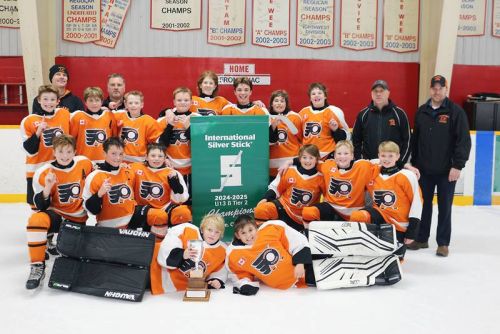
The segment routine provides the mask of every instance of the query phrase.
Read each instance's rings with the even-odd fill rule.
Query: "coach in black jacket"
[[[389,98],[390,92],[387,82],[383,80],[378,80],[373,83],[371,93],[372,101],[369,106],[360,111],[356,119],[353,131],[352,137],[355,159],[374,159],[378,158],[378,145],[384,141],[392,141],[399,145],[400,149],[400,159],[397,164],[401,167],[407,162],[410,151],[410,129],[408,119],[404,110],[396,106]]]
[[[432,202],[435,188],[437,187],[438,205],[438,223],[436,240],[438,245],[436,256],[448,256],[448,249],[451,233],[451,212],[456,182],[469,157],[471,142],[467,118],[463,109],[447,98],[447,83],[444,77],[437,75],[431,78],[430,99],[418,109],[416,113],[411,146],[412,150],[411,164],[419,169],[421,176],[419,181],[423,197],[423,207],[419,234],[414,243],[409,245],[410,249],[428,248],[428,244],[432,215]]]

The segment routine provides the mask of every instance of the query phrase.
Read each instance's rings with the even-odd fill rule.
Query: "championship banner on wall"
[[[493,3],[492,23],[492,35],[495,37],[500,37],[500,0],[494,0]]]
[[[155,29],[177,31],[194,30],[201,29],[201,20],[202,7],[201,9],[202,1],[200,0],[151,0],[150,7],[150,28]]]
[[[246,0],[208,0],[208,12],[207,43],[224,46],[231,46],[245,43],[246,23]]]
[[[20,28],[20,22],[18,12],[17,0],[0,0],[0,27],[11,28]]]
[[[277,47],[288,46],[290,43],[290,0],[253,0],[253,12],[252,16],[253,20],[252,29],[252,44],[272,48]]]
[[[297,0],[297,18],[296,27],[297,25],[296,45],[298,46],[316,49],[319,48],[332,47],[334,44],[334,23],[335,21],[334,0],[329,0],[313,2],[309,0]]]
[[[420,6],[420,0],[384,0],[383,19],[383,49],[401,53],[417,51],[419,44],[419,28]]]
[[[364,50],[377,48],[377,26],[378,0],[341,0],[341,11],[340,34],[340,47],[356,50]]]
[[[212,213],[219,213],[224,217],[226,226],[224,241],[232,241],[234,221],[239,214],[249,214],[253,216],[253,209],[261,199],[267,189],[269,178],[269,118],[264,116],[218,116],[216,117],[191,117],[191,124],[192,188],[193,210],[193,222],[198,225],[205,214]]]
[[[100,40],[93,43],[95,44],[110,48],[114,48],[118,38],[130,4],[130,0],[101,0],[101,29]]]
[[[479,36],[484,35],[485,31],[486,0],[461,0],[461,4],[459,17],[458,36]]]
[[[101,22],[101,0],[88,0],[84,3],[80,0],[63,0],[62,15],[63,13],[62,26],[62,39],[68,41],[80,43],[87,43],[100,40]]]

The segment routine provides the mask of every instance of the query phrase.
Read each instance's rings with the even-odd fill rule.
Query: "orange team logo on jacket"
[[[315,144],[321,152],[321,156],[323,157],[335,150],[335,142],[332,136],[329,124],[331,120],[335,120],[339,128],[345,131],[348,132],[348,127],[345,121],[343,113],[339,108],[330,105],[322,110],[314,110],[310,107],[303,108],[299,113],[302,120],[303,142],[304,145],[309,144]],[[347,132],[347,139],[351,137]]]
[[[217,96],[212,98],[208,97],[204,98],[197,96],[193,96],[192,99],[193,102],[189,110],[190,112],[198,114],[202,116],[219,115],[222,113],[222,109],[230,103],[222,96]]]
[[[54,138],[63,134],[69,134],[70,122],[70,114],[66,109],[60,108],[56,108],[54,114],[44,116],[33,114],[26,116],[22,121],[20,127],[22,141],[25,141],[37,132],[38,127],[44,120],[47,124],[47,128],[42,133],[40,137],[40,143],[38,152],[31,154],[26,151],[26,167],[27,177],[32,177],[36,170],[45,163],[54,159],[52,142]]]
[[[86,181],[83,195],[83,199],[86,200],[98,192],[105,180],[108,179],[111,185],[111,190],[102,197],[102,210],[97,216],[97,222],[100,226],[109,227],[123,227],[127,226],[134,212],[136,204],[133,188],[135,180],[135,176],[133,172],[127,165],[123,164],[118,170],[109,172],[101,170],[96,170],[89,175]]]
[[[349,219],[351,213],[364,207],[365,199],[365,192],[369,184],[379,174],[379,166],[371,163],[367,160],[358,160],[354,162],[351,168],[346,170],[338,168],[337,163],[330,159],[318,165],[318,170],[323,174],[324,180],[324,185],[326,190],[324,193],[324,201],[330,203],[344,219]]]
[[[402,170],[392,175],[385,175],[381,174],[376,177],[370,190],[374,203],[374,207],[383,217],[386,222],[394,225],[398,231],[405,232],[409,222],[409,217],[421,218],[422,202],[421,193],[417,178],[411,171],[406,170]]]
[[[201,240],[201,236],[198,227],[189,223],[184,223],[170,228],[165,238],[161,243],[156,245],[151,268],[151,289],[153,294],[160,294],[165,292],[182,291],[186,290],[189,273],[194,267],[194,262],[185,260],[179,268],[167,267],[167,260],[173,249],[187,249],[189,240]],[[226,256],[226,246],[220,241],[213,245],[210,245],[205,242],[203,244],[204,249],[202,258],[199,264],[204,274],[205,279],[218,278],[224,283],[228,274],[224,265]]]
[[[173,126],[172,136],[170,138],[166,152],[167,157],[172,161],[174,168],[178,171],[183,175],[191,174],[191,149],[190,140],[188,137],[187,133],[190,129],[185,129],[182,122],[175,122]],[[157,120],[159,126],[162,131],[167,127],[165,116]],[[192,118],[198,116],[197,114],[190,114]]]
[[[259,115],[269,115],[269,113],[266,108],[262,108],[256,105],[251,106],[250,108],[244,109],[239,108],[235,105],[231,104],[227,104],[223,109],[221,113],[221,115],[225,116],[236,115],[258,116]]]
[[[323,175],[318,172],[313,175],[302,175],[295,166],[290,166],[282,176],[278,175],[274,181],[270,184],[269,189],[272,189],[277,195],[279,201],[283,206],[288,215],[295,221],[302,224],[302,208],[317,203],[323,191]]]
[[[297,135],[292,134],[287,125],[281,122],[277,127],[278,141],[270,146],[270,159],[269,163],[270,167],[270,175],[277,176],[277,169],[286,161],[296,156],[300,148],[302,139],[302,124],[300,116],[291,110],[286,116],[295,126],[299,131]]]
[[[163,208],[172,201],[175,203],[182,203],[187,200],[189,196],[187,192],[187,188],[181,174],[173,169],[167,167],[155,169],[147,166],[143,163],[134,163],[129,166],[135,174],[135,178],[134,191],[136,195],[136,200],[139,205],[149,205],[155,208]],[[172,172],[176,173],[179,181],[184,188],[184,192],[181,194],[174,194],[171,190],[168,180],[168,175]]]
[[[100,162],[104,161],[104,152],[102,145],[107,138],[117,135],[116,121],[112,112],[107,109],[100,114],[91,115],[83,111],[77,111],[71,114],[70,133],[76,140],[76,150],[77,154],[86,156],[91,160],[95,162]]]
[[[161,134],[162,133],[156,121],[150,115],[142,115],[136,118],[131,118],[126,110],[116,112],[114,114],[117,124],[121,125],[120,129],[120,135],[125,144],[124,153],[124,160],[130,162],[135,162],[144,161],[147,150],[147,145],[151,143],[155,143]]]
[[[247,245],[240,246],[232,245],[228,248],[227,263],[230,272],[235,275],[239,285],[243,285],[248,281],[253,281],[257,279],[271,287],[281,289],[287,289],[298,283],[294,275],[294,267],[289,249],[300,249],[304,247],[308,247],[307,240],[303,235],[296,236],[299,232],[295,231],[289,232],[290,228],[280,221],[268,221],[261,226],[257,232],[255,243],[251,246]],[[306,286],[302,280],[297,284],[301,287]]]
[[[71,168],[57,168],[49,162],[37,170],[33,179],[33,187],[36,194],[42,192],[45,186],[45,177],[50,172],[54,173],[56,177],[57,183],[52,189],[50,194],[51,202],[49,209],[53,210],[65,218],[75,222],[85,222],[87,219],[87,214],[84,209],[82,195],[86,176],[92,172],[92,162],[84,156],[77,156],[73,158],[74,164]]]

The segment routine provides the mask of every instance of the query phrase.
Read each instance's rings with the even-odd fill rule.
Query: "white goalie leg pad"
[[[389,285],[394,284],[401,280],[402,274],[400,263],[398,257],[393,255],[382,257],[374,257],[352,256],[346,257],[328,258],[321,260],[313,260],[313,266],[317,289],[324,290],[342,288],[371,286],[372,285]]]
[[[355,222],[329,221],[312,221],[309,226],[309,242],[312,255],[330,255],[335,257],[350,256],[384,256],[389,255],[398,249],[398,243],[396,237],[396,232],[394,226],[389,224],[376,225]]]

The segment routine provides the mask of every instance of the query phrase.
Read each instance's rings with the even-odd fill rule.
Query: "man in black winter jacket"
[[[390,92],[387,82],[383,80],[378,80],[373,83],[371,92],[372,102],[365,108],[359,112],[354,125],[352,137],[355,159],[378,159],[378,148],[379,144],[385,141],[392,141],[398,144],[401,153],[398,165],[402,168],[409,158],[410,152],[410,129],[408,119],[404,110],[396,106],[389,98]]]
[[[436,239],[438,247],[435,255],[447,257],[449,252],[448,248],[451,235],[451,216],[454,193],[456,182],[469,157],[471,142],[467,118],[463,109],[447,98],[447,82],[443,76],[437,75],[431,79],[430,98],[427,102],[419,107],[416,114],[411,144],[412,156],[411,161],[414,167],[419,169],[421,176],[419,181],[423,197],[423,207],[419,234],[413,243],[407,247],[411,249],[428,248],[428,241],[431,225],[434,190],[437,186],[438,210],[438,222]]]

